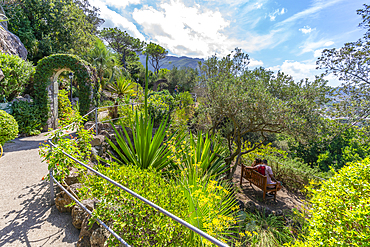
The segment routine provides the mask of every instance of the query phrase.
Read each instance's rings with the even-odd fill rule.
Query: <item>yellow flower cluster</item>
[[[226,190],[226,189],[219,185],[217,185],[217,181],[211,180],[205,188],[199,188],[194,191],[191,195],[198,203],[198,208],[199,208],[206,212],[206,213],[202,215],[202,220],[203,226],[205,230],[209,235],[213,236],[217,236],[227,231],[232,225],[236,223],[235,219],[233,217],[220,214],[221,209],[222,201],[226,196],[230,192]],[[211,245],[211,243],[206,241],[205,244],[207,245]],[[232,207],[231,210],[235,210]]]

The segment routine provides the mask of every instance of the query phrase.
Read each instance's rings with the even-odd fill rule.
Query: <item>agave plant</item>
[[[120,77],[114,82],[110,82],[107,87],[108,90],[113,93],[119,96],[118,97],[116,100],[114,107],[114,112],[112,117],[114,118],[118,118],[118,98],[121,98],[125,96],[129,96],[133,94],[134,92],[134,83],[131,82],[131,80],[127,79],[124,77]]]
[[[132,142],[124,126],[122,126],[124,134],[120,133],[113,125],[116,134],[117,146],[108,139],[107,140],[111,146],[119,156],[119,158],[117,158],[111,154],[111,157],[121,164],[132,164],[143,169],[153,168],[160,171],[170,165],[171,160],[168,158],[171,153],[167,145],[164,145],[164,141],[166,136],[166,130],[167,120],[163,120],[153,136],[153,123],[149,116],[146,118],[136,113],[134,122],[132,126],[133,138]]]

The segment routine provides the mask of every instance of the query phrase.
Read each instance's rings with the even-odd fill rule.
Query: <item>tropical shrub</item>
[[[0,145],[2,145],[6,142],[11,140],[17,138],[18,134],[18,125],[14,117],[2,110],[0,110],[0,127],[1,125],[0,132]]]
[[[35,104],[31,102],[21,101],[17,101],[12,104],[12,108],[13,112],[12,114],[17,121],[19,130],[20,133],[28,135],[36,135],[40,134],[42,129],[40,117],[41,111],[40,113],[40,108]]]
[[[15,55],[9,55],[4,53],[0,53],[0,67],[4,74],[4,78],[0,82],[0,100],[6,99],[7,101],[11,101],[17,96],[25,90],[26,85],[29,81],[30,77],[33,75],[35,70],[31,63],[26,61]]]
[[[152,93],[148,95],[148,112],[151,118],[154,122],[154,127],[158,127],[161,122],[166,118],[170,118],[170,114],[173,110],[175,106],[175,101],[173,97],[168,91],[169,90],[162,90],[164,91],[156,92]]]
[[[81,192],[81,197],[85,198],[92,197],[98,198],[101,200],[94,212],[94,216],[99,218],[110,225],[116,233],[132,246],[191,246],[188,242],[189,230],[163,214],[103,179],[97,176],[86,176],[83,182],[85,187]],[[187,217],[186,204],[182,192],[174,182],[168,181],[163,179],[160,173],[151,168],[143,170],[136,166],[127,165],[123,166],[113,162],[109,168],[98,166],[100,172],[163,208],[181,218],[186,219]],[[109,246],[116,246],[120,243],[112,235],[108,241]]]
[[[307,212],[304,212],[308,222],[307,227],[308,235],[302,236],[304,240],[297,243],[293,246],[368,246],[370,241],[370,205],[370,159],[367,158],[359,162],[349,163],[331,178],[319,184],[313,182],[307,187],[309,199]]]

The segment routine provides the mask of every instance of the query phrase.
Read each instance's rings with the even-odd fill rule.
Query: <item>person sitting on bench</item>
[[[268,162],[265,158],[262,162],[260,158],[256,158],[251,167],[247,167],[245,168],[252,169],[267,177],[267,184],[270,184],[270,186],[268,186],[268,188],[276,188],[273,186],[276,186],[277,186],[277,191],[278,191],[282,188],[282,184],[281,182],[276,180],[273,174],[272,170],[270,166],[268,166]],[[267,193],[265,194],[268,196],[272,196],[271,194]],[[276,185],[272,186],[271,185],[271,184],[275,184]]]

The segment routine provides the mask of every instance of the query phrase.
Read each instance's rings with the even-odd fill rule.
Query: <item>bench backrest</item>
[[[267,185],[267,177],[251,169],[247,169],[242,163],[243,174],[242,172],[244,178],[248,180],[255,185],[263,190],[265,190]]]

